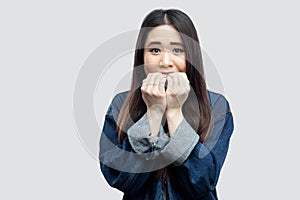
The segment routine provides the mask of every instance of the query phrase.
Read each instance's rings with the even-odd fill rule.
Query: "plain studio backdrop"
[[[178,8],[186,12],[193,20],[200,36],[202,47],[215,65],[223,83],[224,93],[230,103],[234,117],[235,127],[226,161],[221,174],[217,188],[221,200],[244,199],[299,199],[298,183],[299,175],[298,148],[299,132],[299,93],[299,40],[299,7],[297,1],[239,1],[235,0],[221,1],[131,1],[72,1],[16,1],[0,2],[0,54],[0,82],[1,100],[0,109],[1,131],[0,149],[1,161],[0,180],[1,188],[0,199],[121,199],[121,193],[109,187],[100,171],[98,162],[82,141],[82,133],[78,133],[74,120],[73,99],[74,87],[83,64],[94,50],[116,35],[139,28],[142,20],[148,12],[155,8]],[[107,109],[107,102],[95,101],[95,112],[99,124],[103,123],[103,109]],[[108,100],[112,99],[110,85],[116,83],[103,80],[98,83],[98,88],[106,86],[102,96]],[[130,55],[122,67],[128,72],[132,67]],[[114,77],[118,70],[112,70],[110,77]],[[115,64],[122,63],[120,58]]]

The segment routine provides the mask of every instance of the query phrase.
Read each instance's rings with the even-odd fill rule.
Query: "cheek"
[[[182,72],[186,72],[186,60],[182,58],[177,58],[175,62],[178,69],[178,71]]]
[[[148,65],[145,64],[144,66],[144,70],[147,76],[149,73],[152,73],[153,69]]]
[[[156,72],[157,68],[156,70],[157,67],[156,66],[158,65],[159,61],[157,58],[157,56],[148,55],[146,54],[148,53],[144,54],[144,69],[146,73],[146,74],[154,72]]]
[[[159,56],[155,56],[149,53],[145,53],[144,56],[144,63],[147,64],[154,64],[154,65],[159,63]]]

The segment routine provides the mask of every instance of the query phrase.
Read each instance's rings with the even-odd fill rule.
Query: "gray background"
[[[299,178],[298,145],[299,96],[296,89],[299,84],[299,23],[299,7],[296,1],[239,1],[235,0],[219,1],[141,1],[108,1],[104,4],[99,1],[19,1],[0,2],[0,22],[1,26],[0,49],[0,86],[1,96],[0,113],[1,127],[0,153],[1,161],[0,180],[1,188],[0,199],[18,199],[22,198],[39,199],[121,199],[121,193],[109,187],[103,178],[96,160],[89,155],[83,146],[76,130],[73,118],[72,101],[73,88],[80,69],[84,61],[93,50],[114,35],[138,28],[144,15],[154,8],[162,8],[177,7],[189,14],[197,26],[203,47],[214,62],[222,78],[226,95],[231,105],[235,120],[235,129],[229,153],[220,177],[218,188],[219,195],[221,200],[244,199],[298,199],[297,183]]]

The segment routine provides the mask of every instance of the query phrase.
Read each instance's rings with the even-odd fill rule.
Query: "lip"
[[[172,71],[170,72],[159,72],[162,74],[166,74],[167,75],[171,73],[175,73]]]

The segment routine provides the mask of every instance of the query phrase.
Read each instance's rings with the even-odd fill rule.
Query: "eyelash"
[[[156,55],[160,53],[162,51],[158,48],[153,48],[149,49],[149,52],[151,52]],[[175,54],[179,54],[184,53],[184,50],[180,48],[174,48],[172,52]],[[155,51],[159,51],[160,52],[155,52]],[[175,52],[178,51],[180,52]]]
[[[185,52],[184,51],[183,49],[178,48],[174,48],[173,50],[174,54],[176,49],[177,50],[179,51],[178,54],[181,53]]]
[[[153,48],[148,51],[154,54],[157,54],[161,52],[159,51],[161,50],[157,48]],[[154,52],[158,50],[159,52]]]

